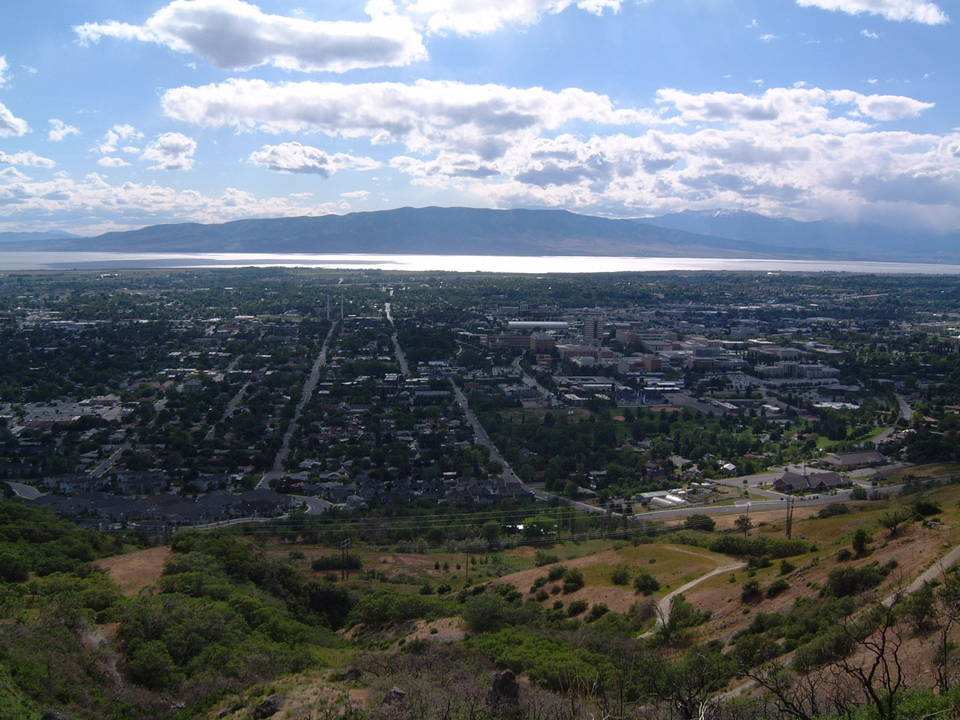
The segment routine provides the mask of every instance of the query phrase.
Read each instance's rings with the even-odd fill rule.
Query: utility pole
[[[351,548],[352,542],[350,538],[346,538],[340,542],[341,558],[341,579],[346,580],[348,576],[347,561],[347,550]]]
[[[786,529],[786,538],[791,540],[792,536],[794,507],[795,500],[792,496],[788,501],[785,527]]]

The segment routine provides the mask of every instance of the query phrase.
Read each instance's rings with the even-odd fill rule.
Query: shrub
[[[618,565],[613,571],[611,575],[612,584],[621,586],[629,584],[629,569],[623,565]]]
[[[542,550],[538,550],[535,555],[534,561],[536,566],[539,567],[552,564],[559,562],[559,557],[557,556],[546,553]]]
[[[880,584],[884,578],[890,571],[889,565],[881,567],[874,563],[859,568],[851,567],[842,567],[834,568],[829,574],[824,592],[829,595],[836,597],[846,597],[861,593]]]
[[[573,617],[578,615],[586,611],[588,607],[588,604],[586,600],[575,600],[568,605],[567,610],[568,616]]]
[[[713,531],[716,525],[715,521],[707,515],[701,514],[695,514],[686,518],[684,525],[685,528],[690,530]]]
[[[779,571],[780,575],[788,575],[796,569],[796,566],[786,560],[782,560],[780,564]]]
[[[653,575],[644,570],[640,572],[634,581],[634,589],[638,592],[646,596],[658,591],[660,588],[660,584]]]
[[[562,578],[566,575],[567,571],[566,567],[562,565],[558,565],[550,569],[548,573],[547,580],[551,582],[556,581]]]
[[[753,602],[760,599],[762,595],[758,581],[754,580],[750,580],[744,584],[741,595],[742,601],[746,603]]]
[[[844,514],[850,514],[850,509],[847,505],[840,503],[832,503],[818,511],[818,517],[822,519]]]
[[[937,502],[927,499],[918,499],[913,503],[912,510],[919,516],[926,517],[942,513],[942,508]]]
[[[851,560],[853,557],[853,552],[848,548],[841,548],[837,553],[836,557],[838,562],[845,562]]]
[[[587,622],[593,622],[609,612],[609,608],[604,604],[600,603],[592,606],[588,615]]]
[[[768,598],[773,598],[790,588],[789,583],[782,578],[777,578],[768,588],[766,594]]]
[[[314,571],[345,570],[358,570],[362,569],[362,562],[358,555],[347,554],[343,556],[335,555],[318,557],[312,561],[311,566]]]
[[[582,572],[576,569],[568,570],[565,576],[563,584],[563,593],[567,594],[575,592],[584,586],[584,580]]]

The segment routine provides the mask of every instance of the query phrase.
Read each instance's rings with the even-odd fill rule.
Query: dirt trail
[[[740,570],[746,567],[746,563],[741,562],[717,568],[685,584],[666,595],[657,603],[657,618],[653,628],[639,636],[641,638],[651,637],[664,623],[665,619],[669,618],[671,608],[671,604],[674,597],[687,591],[701,583],[709,579],[718,575]]]

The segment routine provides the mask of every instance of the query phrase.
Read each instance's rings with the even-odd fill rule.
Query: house
[[[787,471],[781,477],[774,481],[773,486],[778,492],[787,493],[822,492],[847,486],[849,482],[843,475],[830,471],[802,475]]]
[[[839,454],[835,453],[830,453],[824,457],[824,461],[832,467],[837,468],[852,469],[869,467],[886,464],[887,458],[876,450],[867,450],[865,451]]]

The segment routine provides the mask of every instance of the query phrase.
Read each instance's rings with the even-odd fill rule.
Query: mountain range
[[[320,216],[240,220],[218,224],[191,223],[156,225],[130,231],[105,233],[94,237],[79,237],[63,233],[0,233],[0,249],[8,251],[106,251],[152,253],[338,253],[502,255],[557,255],[886,260],[929,262],[960,262],[960,233],[938,235],[827,221],[803,222],[743,212],[692,211],[641,219],[611,219],[556,210],[503,210],[427,207]]]

